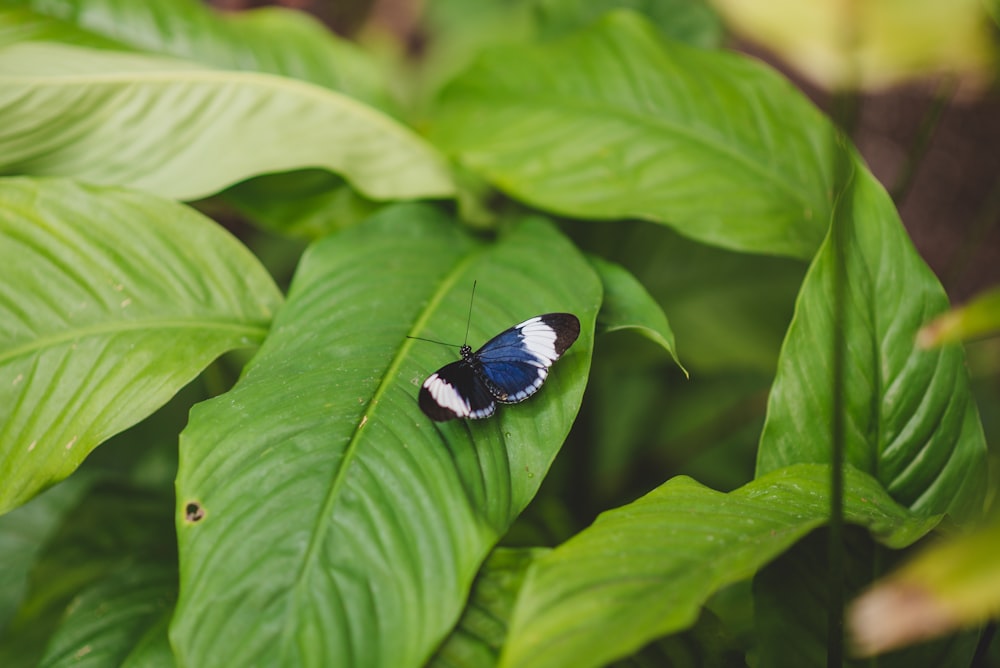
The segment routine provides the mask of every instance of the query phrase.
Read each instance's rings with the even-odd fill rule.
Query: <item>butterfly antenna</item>
[[[468,316],[467,321],[467,329],[465,337],[465,343],[462,345],[467,345],[468,337],[471,325],[471,318],[474,299],[477,281],[474,280],[472,292],[470,299],[470,303]]]
[[[467,344],[460,346],[457,344],[449,343],[421,337],[406,335],[406,338],[411,339],[434,343],[450,347],[460,348]],[[472,305],[472,301],[474,298],[476,285],[476,281],[474,281],[472,293],[472,297],[470,300],[469,314],[467,324],[467,329],[465,337],[466,343],[468,338],[469,330],[471,323]]]
[[[418,337],[414,336],[406,335],[406,338],[411,339],[434,343],[446,346],[453,347],[461,347],[457,344],[443,342],[426,338]]]

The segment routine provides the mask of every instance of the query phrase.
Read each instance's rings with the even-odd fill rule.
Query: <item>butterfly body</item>
[[[480,419],[489,417],[495,413],[497,403],[511,404],[523,401],[537,392],[546,379],[549,367],[569,348],[579,335],[580,325],[576,316],[568,313],[551,313],[533,317],[500,333],[475,352],[467,344],[460,348],[461,360],[446,365],[428,377],[420,390],[419,405],[426,415],[438,422],[458,418]]]

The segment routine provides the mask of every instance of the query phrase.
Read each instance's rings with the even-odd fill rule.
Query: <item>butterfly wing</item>
[[[486,343],[473,356],[474,362],[483,378],[483,384],[496,401],[503,403],[519,403],[537,392],[547,377],[549,367],[573,344],[579,335],[580,325],[578,318],[570,313],[553,313],[533,317],[501,333]]]
[[[423,384],[419,394],[419,404],[424,413],[434,421],[444,421],[459,418],[481,419],[491,416],[495,411],[496,406],[493,398],[470,364],[464,360],[448,364],[429,376]]]

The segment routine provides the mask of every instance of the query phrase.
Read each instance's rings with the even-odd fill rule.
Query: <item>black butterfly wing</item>
[[[436,421],[445,421],[458,418],[480,419],[490,417],[495,412],[496,406],[493,398],[470,364],[463,359],[446,365],[428,377],[422,385],[419,395],[419,406],[427,416]]]
[[[580,325],[578,318],[570,313],[553,313],[533,317],[501,333],[486,343],[473,356],[479,372],[483,377],[483,383],[496,400],[502,403],[520,403],[538,391],[547,377],[549,367],[575,342],[579,335]]]

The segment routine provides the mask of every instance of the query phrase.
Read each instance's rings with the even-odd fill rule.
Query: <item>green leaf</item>
[[[1,0],[0,5],[0,47],[24,41],[57,42],[68,44],[113,50],[127,50],[124,44],[80,29],[67,23],[38,13],[29,9],[19,7],[22,3],[15,0]]]
[[[173,668],[176,664],[169,640],[168,631],[174,608],[166,609],[158,619],[151,619],[149,624],[145,628],[141,637],[134,642],[127,658],[122,664],[122,668]]]
[[[589,247],[614,249],[610,259],[622,264],[638,279],[656,301],[669,310],[671,328],[682,345],[685,365],[696,376],[748,372],[773,377],[782,342],[793,314],[795,300],[807,267],[805,262],[786,258],[735,252],[686,239],[670,229],[646,223],[632,223],[592,227],[607,230]]]
[[[631,9],[644,15],[666,38],[705,48],[720,47],[725,37],[724,25],[714,11],[702,0],[538,0],[536,4],[541,33],[548,40],[585,27],[607,12],[617,9]]]
[[[533,560],[548,550],[537,548],[497,548],[484,563],[473,585],[466,608],[456,627],[428,663],[429,668],[470,668],[478,666],[493,668],[496,664],[501,648],[506,637],[507,624],[526,572]]]
[[[674,341],[674,336],[666,316],[662,309],[635,277],[623,267],[596,256],[590,256],[588,259],[601,278],[604,292],[604,299],[598,317],[598,330],[603,333],[632,329],[663,348],[668,352],[680,368],[687,374],[677,356]]]
[[[746,578],[813,529],[825,523],[829,510],[829,468],[821,465],[800,465],[774,472],[728,494],[715,492],[686,477],[675,478],[630,505],[602,514],[592,526],[535,562],[525,579],[510,626],[501,666],[600,666],[613,659],[630,654],[657,637],[683,629],[694,623],[706,599],[724,586]],[[866,527],[891,547],[909,544],[932,528],[939,518],[920,518],[895,503],[873,478],[852,469],[845,470],[845,519]]]
[[[572,216],[595,219],[640,218],[670,225],[689,237],[728,248],[810,258],[822,240],[829,219],[833,132],[830,123],[784,79],[757,63],[736,55],[704,51],[665,41],[640,17],[624,12],[612,13],[587,31],[551,45],[491,50],[443,92],[431,132],[437,143],[506,192],[537,207]]]
[[[848,353],[845,360],[846,462],[876,477],[898,502],[920,513],[950,513],[965,520],[981,511],[986,478],[985,440],[971,393],[962,350],[956,347],[928,351],[917,348],[915,335],[922,324],[948,307],[944,290],[912,246],[888,195],[866,169],[854,162],[854,175],[836,211],[845,242],[847,282],[844,313],[833,313],[833,281],[834,249],[828,239],[810,268],[798,298],[795,315],[784,344],[758,452],[758,475],[800,462],[829,463],[831,449],[833,332],[836,320],[844,327]]]
[[[353,44],[336,36],[305,12],[272,7],[249,11],[221,13],[196,0],[62,0],[56,4],[46,0],[6,0],[5,5],[28,8],[32,11],[6,12],[10,20],[16,15],[20,24],[34,26],[35,39],[79,43],[78,34],[90,34],[138,51],[173,56],[223,69],[265,72],[308,81],[340,92],[385,110],[394,109],[384,79],[372,59]]]
[[[746,657],[747,651],[726,627],[723,621],[715,617],[710,610],[704,609],[695,624],[684,632],[658,639],[646,646],[639,652],[627,658],[609,664],[609,668],[656,668],[666,666],[670,668],[748,668]]]
[[[0,572],[0,637],[21,603],[27,590],[30,572],[38,555],[53,532],[57,530],[65,514],[87,490],[92,482],[87,476],[76,476],[47,491],[23,506],[5,515],[0,518],[0,563],[4,564]]]
[[[1000,543],[1000,518],[993,517],[989,523],[963,535],[955,535],[930,546],[879,582],[852,603],[848,622],[861,655],[868,656],[901,646],[922,642],[929,638],[965,628],[974,628],[997,618],[1000,610],[1000,591],[995,584],[1000,580],[1000,567],[996,558]]]
[[[98,444],[153,412],[224,351],[258,344],[282,298],[270,278],[247,249],[211,221],[181,205],[134,192],[80,185],[60,180],[0,179],[0,364],[0,512],[10,510],[71,473]]]
[[[432,208],[413,205],[393,208],[359,226],[317,242],[304,257],[270,336],[231,392],[195,407],[182,437],[178,485],[181,594],[170,637],[181,664],[204,665],[222,653],[235,665],[293,665],[308,659],[322,665],[402,666],[425,661],[459,617],[482,559],[532,497],[569,430],[581,402],[591,354],[593,325],[600,301],[600,282],[585,259],[549,222],[535,218],[522,219],[493,244],[475,240]],[[417,408],[417,392],[426,375],[457,356],[451,349],[405,338],[409,335],[459,343],[465,332],[472,281],[478,281],[468,342],[474,346],[525,318],[549,311],[574,311],[584,324],[580,339],[555,366],[540,394],[519,406],[503,406],[491,420],[433,423]]]
[[[145,660],[152,658],[144,649],[152,639],[148,635],[152,630],[155,638],[166,639],[166,625],[162,622],[169,618],[177,592],[177,568],[171,559],[156,563],[127,563],[104,579],[82,590],[74,599],[49,642],[45,653],[39,665],[45,668],[64,666],[87,667],[119,666],[126,663],[137,646],[142,649]]]
[[[228,188],[222,196],[239,211],[260,226],[286,236],[316,239],[359,222],[373,215],[380,205],[360,195],[351,189],[340,176],[315,168],[257,177]]]
[[[354,187],[374,200],[450,196],[453,189],[445,160],[416,135],[384,114],[339,93],[307,83],[266,74],[214,70],[180,60],[51,44],[21,43],[0,49],[0,172],[72,176],[97,183],[130,186],[177,199],[196,199],[258,174],[319,166],[341,174]]]
[[[119,485],[101,484],[93,488],[84,499],[63,518],[61,525],[33,567],[29,594],[7,632],[0,640],[0,664],[8,668],[37,666],[48,644],[48,653],[53,662],[60,653],[68,660],[85,658],[90,651],[83,651],[82,638],[87,637],[98,643],[90,649],[102,657],[123,656],[139,638],[121,633],[120,625],[126,623],[125,610],[117,605],[101,605],[105,595],[114,592],[119,604],[131,599],[131,611],[161,609],[173,596],[170,585],[158,585],[155,599],[147,599],[138,592],[131,593],[129,584],[140,585],[132,576],[145,573],[160,583],[171,581],[176,592],[176,545],[171,523],[171,507],[168,498]],[[143,625],[134,620],[132,630],[137,633]]]
[[[774,668],[799,668],[803,666],[821,666],[827,663],[829,623],[827,617],[831,610],[828,560],[829,536],[825,529],[812,533],[757,574],[753,581],[756,654],[758,665]],[[872,542],[869,536],[854,526],[843,533],[844,569],[844,593],[849,599],[892,563],[907,559],[907,551],[894,553]],[[941,666],[973,666],[971,659],[975,652],[978,632],[960,635],[945,642],[926,644],[913,650],[880,657],[877,668],[937,668]],[[843,668],[872,668],[872,661],[854,656],[844,662]]]
[[[479,0],[473,4],[465,0],[436,0],[422,5],[419,17],[421,34],[431,37],[422,43],[419,58],[414,59],[412,53],[395,53],[398,83],[406,86],[416,108],[426,115],[428,103],[440,89],[475,58],[487,46],[501,44],[520,44],[533,40],[536,32],[536,0]]]

